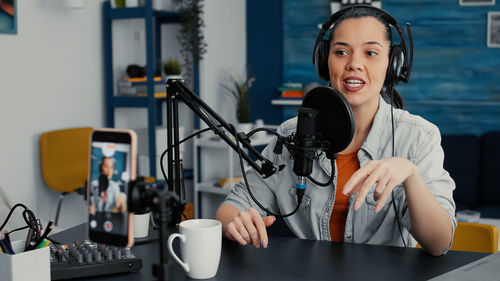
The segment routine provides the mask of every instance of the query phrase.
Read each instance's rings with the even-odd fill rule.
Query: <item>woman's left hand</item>
[[[349,180],[344,186],[343,191],[344,195],[350,195],[358,193],[354,203],[354,211],[358,210],[364,202],[367,195],[374,184],[377,184],[374,193],[374,200],[378,201],[375,207],[375,213],[379,212],[384,205],[388,197],[396,186],[402,183],[409,177],[418,172],[418,167],[405,158],[398,158],[394,157],[381,160],[374,160],[369,162],[353,174]]]
[[[117,196],[115,208],[117,208],[118,212],[122,213],[126,212],[127,208],[127,199],[125,193],[121,192],[119,192],[121,193]]]

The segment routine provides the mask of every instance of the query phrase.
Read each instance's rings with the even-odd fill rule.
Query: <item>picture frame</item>
[[[500,12],[488,12],[487,29],[487,46],[491,48],[500,48]]]
[[[374,6],[375,7],[381,9],[382,5],[382,0],[331,0],[330,3],[331,14],[333,14],[338,11],[342,9],[353,5],[357,5],[361,4]]]
[[[495,0],[459,0],[460,7],[461,6],[488,6],[495,5]]]
[[[17,34],[17,0],[0,0],[0,34]]]

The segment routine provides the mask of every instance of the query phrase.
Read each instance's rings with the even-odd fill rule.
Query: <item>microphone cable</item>
[[[254,202],[262,209],[269,214],[273,215],[277,217],[285,217],[293,215],[299,209],[302,198],[303,193],[298,195],[298,204],[294,211],[286,215],[276,214],[272,212],[263,206],[254,196],[249,187],[248,183],[244,169],[242,156],[241,153],[241,149],[239,143],[239,139],[236,133],[235,137],[240,164],[240,165],[246,188]],[[205,128],[188,136],[177,143],[165,149],[162,153],[160,159],[160,166],[162,174],[166,182],[168,182],[168,178],[165,172],[165,169],[163,163],[164,158],[167,152],[172,148],[183,143],[192,138],[199,135],[212,129],[213,128]],[[266,128],[257,128],[248,133],[248,138],[254,134],[259,131],[265,131],[269,132],[273,134],[279,138],[283,137],[276,132],[277,131]],[[234,125],[230,124],[233,131],[236,132]],[[185,213],[181,214],[186,217]],[[222,125],[218,125],[218,127],[222,127]],[[180,203],[185,205],[185,202]],[[280,167],[280,171],[281,169],[284,167]]]
[[[250,189],[244,168],[243,159],[241,154],[241,150],[237,134],[235,137],[237,148],[239,159],[240,167],[242,172],[242,176],[247,190],[253,201],[264,211],[269,215],[272,215],[276,217],[282,217],[282,218],[290,216],[296,213],[300,207],[303,197],[305,190],[300,188],[297,193],[297,205],[295,209],[291,212],[287,214],[278,214],[271,211],[262,205],[255,197]],[[272,133],[276,135],[280,138],[281,136],[275,132],[271,130],[263,128],[254,130],[255,132],[259,130],[272,131]],[[234,132],[236,132],[234,125],[230,124]]]
[[[183,143],[190,139],[207,131],[211,130],[211,128],[205,128],[190,135],[169,147],[166,148],[162,153],[160,157],[160,168],[163,176],[167,184],[168,182],[168,178],[165,172],[165,169],[163,163],[164,158],[166,154],[169,150],[170,149]],[[184,212],[187,203],[186,198],[186,196],[183,196],[183,202],[180,202],[182,206],[182,210],[183,210],[181,215],[187,220],[187,216]],[[184,188],[181,192],[185,192]],[[222,128],[222,125],[217,126]]]
[[[335,171],[335,159],[337,158],[337,154],[335,154],[334,158],[330,159],[331,167],[331,172],[329,180],[325,183],[321,183],[317,181],[309,175],[309,176],[306,177],[313,182],[315,184],[319,186],[325,187],[331,185],[336,174]]]
[[[393,102],[394,94],[394,88],[392,87],[390,88],[391,94],[391,98],[390,96],[391,104],[391,118],[392,138],[392,157],[395,157],[395,139],[394,116],[393,112],[394,106],[394,100]],[[399,231],[401,239],[405,248],[407,247],[407,246],[403,237],[401,225],[399,217],[399,212],[397,207],[395,203],[395,201],[394,188],[391,192],[392,198],[392,204],[395,212],[395,216]]]
[[[168,179],[164,168],[163,161],[166,154],[169,150],[170,149],[181,144],[186,141],[190,139],[207,131],[211,130],[211,128],[206,128],[192,134],[169,147],[166,148],[162,153],[160,157],[160,166],[162,174],[166,182],[168,182]]]
[[[8,231],[8,234],[24,229],[29,228],[27,239],[25,245],[25,250],[29,249],[31,241],[36,241],[40,239],[42,235],[41,236],[41,231],[43,227],[39,219],[35,216],[34,212],[29,209],[28,207],[21,203],[16,203],[10,210],[7,216],[4,221],[0,227],[0,232],[2,231],[10,219],[13,213],[18,206],[23,208],[22,216],[27,226],[20,227],[11,231]],[[50,221],[48,222],[51,224],[53,223]]]

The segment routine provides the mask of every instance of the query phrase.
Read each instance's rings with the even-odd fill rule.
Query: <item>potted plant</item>
[[[181,47],[181,55],[183,56],[184,64],[184,75],[187,80],[191,80],[193,73],[193,63],[202,59],[203,55],[206,51],[207,43],[206,45],[203,32],[204,20],[202,16],[203,12],[203,0],[174,0],[174,4],[178,7],[180,18],[180,24],[181,28],[178,37]]]
[[[225,85],[223,86],[227,91],[230,94],[237,100],[236,115],[239,127],[238,130],[247,133],[251,130],[253,125],[251,122],[251,107],[249,99],[249,92],[256,77],[252,77],[245,75],[238,77],[233,75],[230,85]]]
[[[172,78],[174,77],[179,78],[182,70],[182,68],[180,64],[177,60],[173,59],[168,59],[163,65],[164,75],[165,73],[166,78]]]

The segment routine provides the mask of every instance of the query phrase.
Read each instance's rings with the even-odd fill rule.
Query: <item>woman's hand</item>
[[[418,172],[418,168],[413,163],[406,159],[393,157],[387,159],[370,161],[368,164],[361,168],[352,175],[348,182],[344,185],[343,192],[345,195],[349,195],[358,193],[354,203],[354,210],[358,210],[364,202],[367,195],[374,184],[376,183],[377,185],[374,192],[374,200],[378,201],[375,208],[376,213],[382,209],[388,197],[396,186],[402,183],[411,176]]]
[[[127,201],[125,193],[121,192],[120,193],[117,197],[115,207],[118,211],[118,212],[122,213],[126,212],[127,208]]]
[[[89,205],[89,214],[91,215],[95,215],[96,210],[95,212],[95,206],[93,205]]]
[[[264,248],[267,248],[268,242],[268,238],[266,228],[273,224],[276,219],[274,216],[269,216],[262,218],[257,210],[251,207],[248,211],[239,211],[237,215],[224,227],[223,232],[226,237],[243,245],[250,243],[256,248],[259,248],[261,243]]]

